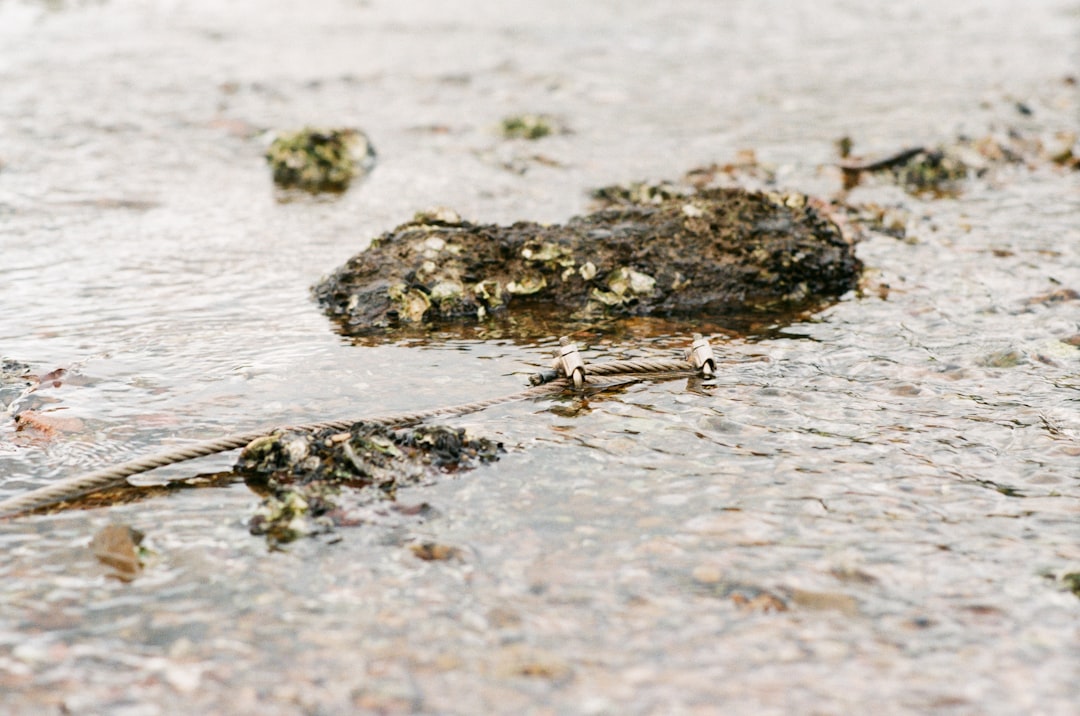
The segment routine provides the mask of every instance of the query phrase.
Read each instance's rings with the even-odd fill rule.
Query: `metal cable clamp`
[[[699,332],[693,335],[693,342],[691,348],[686,351],[687,360],[693,365],[694,369],[699,371],[707,378],[715,375],[716,371],[716,361],[712,348],[707,339],[703,337]]]
[[[562,375],[572,380],[575,388],[579,390],[584,386],[585,378],[585,364],[577,348],[576,344],[572,343],[568,337],[560,337],[560,347],[552,364],[553,368]]]

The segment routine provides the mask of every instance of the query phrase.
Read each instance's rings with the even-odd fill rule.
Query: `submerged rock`
[[[501,445],[486,439],[469,437],[464,430],[440,426],[421,426],[409,429],[395,430],[358,422],[348,430],[326,429],[316,432],[295,430],[282,431],[257,439],[245,447],[234,469],[246,475],[249,486],[264,495],[264,500],[248,524],[252,534],[265,534],[272,543],[284,543],[301,536],[330,532],[337,523],[360,521],[348,515],[361,505],[393,498],[399,487],[421,483],[439,473],[467,469],[478,463],[497,460]]]
[[[862,266],[848,240],[834,222],[802,194],[767,193],[727,188],[691,191],[683,196],[669,191],[649,192],[646,204],[633,191],[619,196],[621,203],[555,226],[521,221],[509,226],[470,223],[449,212],[423,214],[372,241],[370,246],[313,288],[319,302],[347,333],[356,335],[383,329],[445,321],[478,322],[496,314],[545,307],[557,308],[569,320],[606,316],[723,314],[765,310],[786,311],[820,305],[856,288]]]
[[[373,165],[375,156],[374,149],[364,133],[354,129],[324,129],[306,128],[299,131],[281,133],[276,136],[265,154],[272,171],[274,182],[281,188],[296,188],[312,192],[345,191],[352,180],[368,170]]]

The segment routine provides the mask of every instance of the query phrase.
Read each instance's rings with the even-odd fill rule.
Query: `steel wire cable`
[[[464,414],[477,411],[496,405],[557,393],[571,384],[565,377],[557,379],[510,394],[461,404],[424,410],[389,414],[356,420],[334,420],[296,426],[290,425],[224,436],[129,461],[121,464],[64,479],[49,485],[0,501],[0,517],[10,517],[122,484],[128,477],[162,467],[243,447],[258,438],[282,431],[316,431],[326,429],[346,430],[358,423],[385,426],[402,426],[419,422],[430,418]],[[600,388],[627,382],[617,376],[632,376],[633,381],[648,377],[670,377],[674,374],[687,374],[696,372],[688,360],[657,358],[638,358],[586,365],[586,386]]]

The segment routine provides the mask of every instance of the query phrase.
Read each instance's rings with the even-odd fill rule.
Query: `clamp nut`
[[[560,346],[552,365],[554,369],[564,376],[572,380],[575,388],[579,390],[584,386],[585,378],[585,365],[576,345],[570,341],[568,337],[560,337]]]
[[[712,348],[707,339],[697,332],[693,336],[693,342],[691,347],[687,352],[687,358],[694,368],[699,371],[706,377],[712,377],[716,372],[716,361]]]

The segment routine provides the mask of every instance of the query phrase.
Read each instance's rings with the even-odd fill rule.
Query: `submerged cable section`
[[[301,425],[286,425],[225,436],[166,451],[73,477],[0,501],[0,517],[10,517],[122,484],[131,476],[163,467],[244,447],[256,439],[276,432],[289,431],[347,430],[358,423],[387,427],[411,425],[431,418],[460,415],[479,411],[496,405],[557,394],[572,387],[576,390],[603,388],[647,378],[664,378],[682,374],[699,374],[709,377],[715,376],[716,364],[711,347],[700,334],[695,334],[693,346],[686,353],[686,358],[640,358],[592,364],[584,363],[576,346],[563,337],[551,370],[530,376],[531,387],[513,393],[482,400],[418,411],[392,413],[351,420],[333,420]]]

